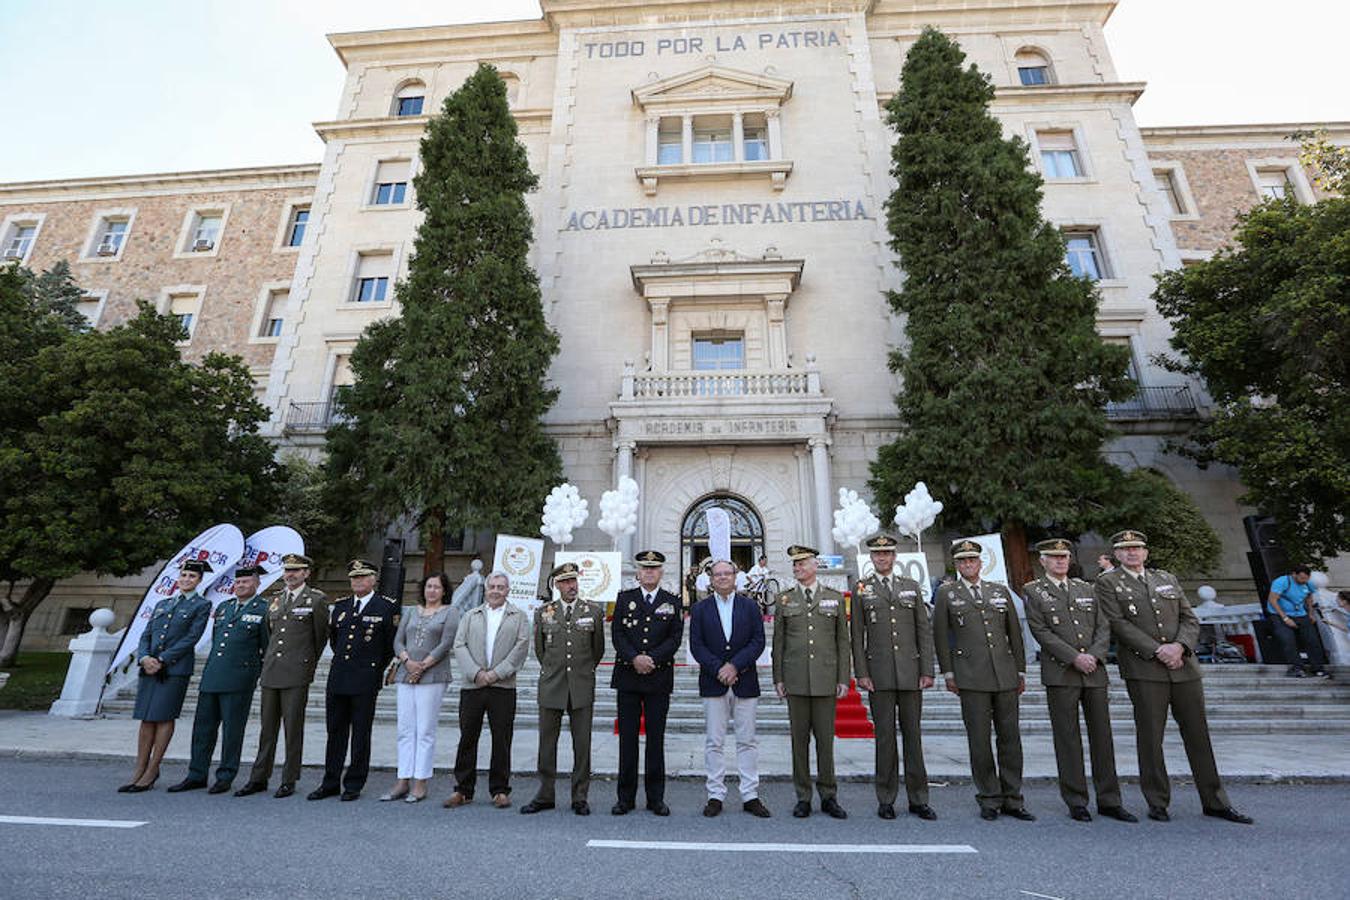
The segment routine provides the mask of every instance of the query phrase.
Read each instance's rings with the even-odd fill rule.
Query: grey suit
[[[504,607],[489,660],[486,647],[488,609],[486,605],[476,607],[463,615],[454,640],[453,653],[460,673],[459,740],[454,768],[455,790],[470,800],[474,795],[477,779],[477,754],[484,716],[488,719],[492,742],[488,781],[489,791],[493,796],[510,793],[511,748],[517,699],[516,675],[526,661],[531,636],[529,616],[508,602]],[[485,670],[495,673],[499,680],[488,686],[475,685],[476,674]]]

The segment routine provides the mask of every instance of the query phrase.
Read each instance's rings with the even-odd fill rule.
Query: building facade
[[[1104,338],[1129,345],[1140,395],[1109,410],[1118,432],[1107,452],[1122,465],[1156,467],[1193,495],[1225,541],[1222,577],[1241,583],[1248,575],[1236,479],[1218,466],[1205,471],[1165,452],[1164,443],[1205,412],[1203,390],[1155,367],[1170,332],[1150,299],[1156,275],[1212,253],[1231,231],[1235,214],[1275,190],[1315,197],[1284,127],[1139,129],[1131,109],[1145,85],[1119,81],[1102,30],[1115,4],[1093,0],[996,0],[958,4],[888,0],[687,0],[657,3],[544,0],[541,20],[364,32],[329,37],[348,71],[336,119],[315,124],[326,150],[318,166],[0,187],[1,253],[33,222],[24,258],[39,268],[59,258],[77,259],[76,276],[103,305],[99,326],[125,319],[135,295],[197,317],[189,352],[213,347],[241,353],[255,368],[277,439],[303,452],[319,454],[336,387],[350,380],[349,355],[366,325],[399,312],[394,286],[405,273],[418,221],[412,182],[427,116],[483,61],[501,72],[540,189],[528,199],[536,222],[533,255],[549,320],[562,338],[551,376],[561,395],[546,424],[559,443],[567,476],[593,502],[623,474],[637,479],[643,498],[635,543],[667,553],[671,582],[706,550],[702,511],[713,502],[735,511],[736,553],[744,563],[764,551],[780,566],[784,546],[799,541],[830,549],[831,512],[840,486],[866,491],[870,462],[897,431],[887,354],[906,339],[884,296],[902,278],[885,232],[883,205],[893,186],[883,105],[897,88],[906,51],[930,23],[950,33],[997,87],[994,109],[1007,134],[1024,138],[1046,182],[1044,212],[1065,233],[1071,267],[1100,287],[1098,326]],[[608,538],[590,526],[577,533],[577,546],[607,546]],[[121,220],[121,244],[105,259],[103,249]]]

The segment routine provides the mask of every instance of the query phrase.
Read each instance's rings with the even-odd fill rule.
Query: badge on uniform
[[[378,616],[363,616],[362,620],[369,623],[377,623],[382,621],[382,617]]]
[[[831,598],[824,598],[819,601],[818,607],[822,609],[834,609],[838,607],[838,600]]]
[[[545,607],[541,612],[542,619],[546,623],[552,624],[555,620],[555,613],[553,607]]]
[[[261,615],[255,614],[246,614],[241,617],[243,622],[258,623],[264,619]]]
[[[1058,615],[1052,615],[1051,620],[1053,626],[1058,626],[1061,624]]]
[[[1094,599],[1090,597],[1080,597],[1075,600],[1075,604],[1079,609],[1088,610],[1093,608]]]
[[[1131,603],[1127,607],[1128,614],[1132,616],[1135,616],[1139,613],[1135,604]]]
[[[899,596],[903,598],[916,598],[919,594],[915,591],[909,590],[899,591]]]
[[[1006,598],[996,596],[991,599],[991,604],[1001,612],[1006,611],[1007,603],[1008,602]]]
[[[587,616],[589,617],[578,618],[575,622],[575,626],[578,630],[587,631],[594,631],[594,618]]]
[[[958,597],[953,597],[950,601],[950,606],[954,608],[959,607],[963,607],[966,602],[962,599]]]
[[[669,616],[674,614],[674,606],[668,602],[666,602],[657,607],[653,614],[660,616]]]

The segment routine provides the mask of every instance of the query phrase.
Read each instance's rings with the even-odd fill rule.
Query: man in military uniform
[[[327,640],[329,621],[329,603],[323,592],[306,584],[313,563],[303,554],[291,553],[283,557],[283,588],[271,596],[268,608],[268,622],[271,635],[263,664],[261,679],[261,721],[258,750],[248,782],[234,796],[246,796],[266,790],[274,764],[278,734],[284,723],[286,749],[281,783],[274,795],[277,799],[292,796],[301,773],[305,711],[317,664]]]
[[[878,534],[867,541],[874,573],[860,582],[854,595],[850,627],[854,673],[860,688],[867,690],[875,728],[876,791],[879,817],[894,820],[900,777],[896,731],[897,716],[904,749],[904,775],[909,811],[923,820],[937,819],[928,803],[929,793],[921,740],[922,691],[934,685],[934,650],[928,615],[918,582],[893,573],[898,542],[892,535]]]
[[[329,639],[334,654],[330,666],[326,692],[327,740],[324,777],[320,787],[308,795],[309,800],[320,800],[340,793],[344,802],[358,799],[368,776],[371,736],[377,696],[383,682],[384,671],[394,656],[393,645],[400,608],[395,600],[376,594],[374,590],[378,573],[376,564],[357,558],[350,562],[348,574],[353,595],[341,599],[332,606]],[[350,743],[350,760],[344,776],[343,767]]]
[[[539,724],[538,770],[540,783],[536,797],[520,809],[523,814],[531,814],[554,808],[557,750],[563,715],[567,715],[573,750],[573,766],[571,778],[571,808],[578,816],[591,814],[587,799],[591,770],[591,731],[594,705],[595,671],[604,654],[604,610],[593,602],[579,599],[579,566],[571,562],[558,565],[550,574],[549,585],[557,587],[561,600],[547,600],[536,612],[534,627],[534,648],[541,667],[538,686]]]
[[[1021,791],[1023,759],[1019,727],[1019,698],[1025,689],[1025,653],[1020,622],[1011,596],[1005,585],[980,580],[982,545],[965,538],[954,543],[951,551],[960,577],[939,587],[934,610],[934,643],[947,691],[958,694],[967,735],[973,777],[983,820],[996,820],[1000,814],[1027,821],[1036,818],[1025,809]],[[997,765],[991,747],[991,726],[996,737]]]
[[[1118,643],[1118,663],[1133,705],[1141,788],[1149,808],[1148,817],[1156,821],[1169,821],[1170,784],[1162,747],[1168,708],[1178,725],[1205,815],[1249,825],[1253,820],[1232,807],[1223,787],[1214,758],[1206,717],[1201,674],[1194,652],[1201,628],[1176,577],[1165,571],[1144,568],[1148,555],[1146,535],[1133,529],[1113,534],[1112,544],[1121,567],[1100,576],[1095,585],[1095,595],[1106,614]]]
[[[1036,544],[1045,574],[1024,586],[1025,609],[1029,627],[1041,648],[1042,681],[1046,691],[1057,763],[1060,791],[1074,821],[1091,821],[1079,718],[1080,706],[1087,726],[1093,778],[1099,814],[1127,822],[1138,822],[1136,816],[1123,809],[1116,768],[1110,718],[1106,658],[1110,640],[1110,624],[1089,582],[1068,576],[1072,554],[1070,541],[1055,537]]]
[[[787,549],[797,586],[779,595],[775,609],[772,655],[773,678],[778,698],[787,697],[791,732],[793,781],[797,799],[792,815],[803,819],[811,814],[810,741],[814,734],[817,754],[817,789],[821,799],[821,810],[833,818],[846,819],[848,814],[838,803],[833,751],[836,701],[846,695],[850,676],[850,656],[848,626],[842,594],[817,582],[817,550],[797,544]]]
[[[646,743],[645,788],[647,809],[659,816],[669,816],[670,810],[664,799],[665,773],[664,748],[665,727],[674,681],[674,660],[683,638],[683,607],[679,597],[660,587],[665,555],[651,549],[636,555],[638,587],[618,593],[611,632],[616,657],[610,686],[617,690],[619,745],[617,801],[610,812],[621,816],[635,808],[637,786],[640,725],[645,717]]]
[[[205,787],[218,732],[221,736],[221,759],[209,794],[219,794],[228,791],[239,768],[245,728],[269,636],[265,601],[256,594],[263,569],[253,566],[235,568],[233,589],[234,597],[219,604],[212,614],[213,626],[210,652],[202,675],[193,726],[190,763],[187,777],[167,791],[180,792]]]

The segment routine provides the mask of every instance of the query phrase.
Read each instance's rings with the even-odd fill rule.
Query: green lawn
[[[27,710],[47,710],[60,695],[71,654],[67,652],[20,652],[16,666],[3,670],[11,674],[8,680],[0,690],[0,709]]]

